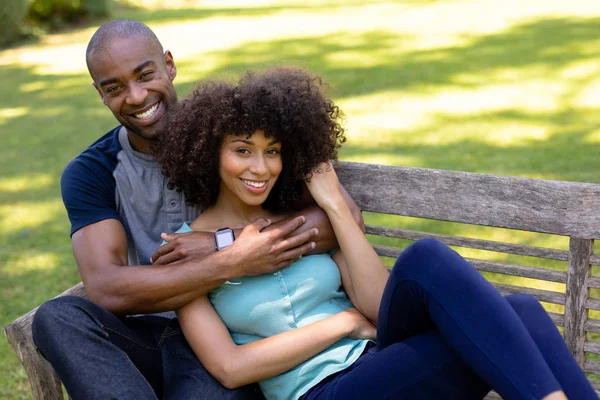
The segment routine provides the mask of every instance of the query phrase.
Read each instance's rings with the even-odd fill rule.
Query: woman
[[[196,230],[214,232],[223,227],[242,228],[261,218],[265,225],[284,217],[301,198],[304,185],[330,219],[340,248],[331,254],[306,256],[276,273],[233,280],[177,310],[182,329],[193,350],[210,373],[230,389],[258,381],[267,399],[435,398],[454,399],[481,399],[492,388],[508,399],[598,399],[594,391],[571,356],[555,326],[536,300],[522,295],[503,297],[457,253],[437,241],[428,239],[416,242],[402,253],[390,275],[353,219],[342,197],[339,181],[329,160],[336,159],[339,146],[345,140],[340,111],[325,94],[321,79],[299,69],[275,68],[262,73],[246,73],[236,86],[221,82],[204,82],[186,99],[154,152],[171,184],[185,191],[188,200],[205,210],[191,225],[184,225],[180,231]]]

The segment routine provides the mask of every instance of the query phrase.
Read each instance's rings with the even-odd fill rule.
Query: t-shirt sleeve
[[[61,191],[63,200],[71,225],[70,235],[85,226],[107,219],[116,219],[121,220],[117,211],[115,196],[115,183],[111,170],[101,163],[94,162],[94,160],[86,160],[80,156],[69,163],[63,172],[61,179]]]

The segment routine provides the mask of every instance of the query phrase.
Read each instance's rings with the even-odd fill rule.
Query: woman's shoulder
[[[196,219],[189,224],[189,229],[195,231],[210,232],[214,232],[221,228],[226,227],[227,224],[224,225],[224,218],[211,210],[212,209],[208,209],[201,212]]]
[[[189,224],[190,230],[208,232],[214,232],[221,228],[228,227],[234,229],[243,229],[247,224],[236,222],[233,218],[229,219],[222,213],[213,212],[210,208],[199,215],[194,221]],[[270,220],[272,224],[283,220],[291,216],[291,213],[277,213],[266,211],[259,217]]]

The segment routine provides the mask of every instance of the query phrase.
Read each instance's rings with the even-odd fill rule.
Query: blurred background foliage
[[[59,182],[65,164],[117,123],[91,86],[84,59],[86,44],[98,26],[111,18],[131,18],[146,22],[173,54],[178,68],[175,87],[182,98],[200,78],[237,76],[240,72],[273,64],[289,64],[303,66],[323,76],[332,86],[334,99],[345,112],[348,141],[339,153],[342,160],[564,180],[600,182],[600,0],[83,0],[0,0],[0,56],[0,327],[81,280],[71,252],[68,220],[61,200]],[[539,246],[568,248],[567,238],[407,218],[387,218],[366,214],[367,221],[418,230]],[[30,399],[26,375],[12,349],[0,338],[0,399]],[[565,264],[458,248],[464,256],[564,270]],[[521,278],[487,275],[490,280],[564,292],[564,285]],[[390,245],[391,239],[370,238],[374,242]],[[560,306],[545,304],[549,310],[561,312]]]
[[[39,36],[44,33],[53,31],[94,18],[108,16],[112,13],[115,0],[1,0],[0,5],[0,46],[6,46],[23,39]]]

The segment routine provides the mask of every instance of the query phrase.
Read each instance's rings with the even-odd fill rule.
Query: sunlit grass
[[[48,187],[52,184],[56,184],[54,177],[48,174],[41,174],[37,176],[24,176],[12,178],[4,179],[0,179],[0,192],[13,193],[36,188],[43,187]]]
[[[47,270],[52,270],[58,266],[58,259],[56,253],[30,254],[26,253],[15,259],[9,259],[3,268],[3,272],[8,276],[13,277],[26,275],[32,271]],[[11,268],[8,268],[9,264]]]
[[[25,115],[27,113],[28,109],[25,107],[15,107],[13,108],[6,108],[0,109],[0,124],[1,124],[11,118],[21,117]]]
[[[44,223],[55,219],[58,214],[63,215],[63,206],[60,199],[55,199],[48,202],[21,203],[4,205],[0,205],[0,230],[5,234],[17,231],[24,228],[28,228],[40,226]]]
[[[166,49],[171,50],[178,66],[176,86],[182,97],[198,79],[220,76],[235,76],[248,68],[261,68],[274,63],[300,65],[317,72],[332,84],[332,94],[346,114],[348,142],[339,155],[345,160],[578,181],[600,182],[600,41],[600,2],[587,0],[470,0],[406,1],[326,0],[155,0],[130,0],[141,9],[118,9],[115,17],[140,19],[154,29]],[[91,86],[84,59],[86,44],[96,28],[96,24],[53,35],[0,52],[0,172],[0,323],[5,324],[80,280],[71,254],[68,220],[60,199],[59,178],[66,163],[116,123]],[[567,249],[567,238],[406,218],[366,216],[372,224],[383,218],[398,227],[493,240]],[[25,374],[7,344],[0,340],[0,398],[29,398]],[[545,261],[481,251],[458,249],[465,256],[565,270],[565,262]],[[563,285],[487,274],[491,280],[524,284],[541,289],[563,291]],[[371,239],[380,244],[399,244],[391,239]],[[562,312],[561,306],[546,305],[549,310]]]

